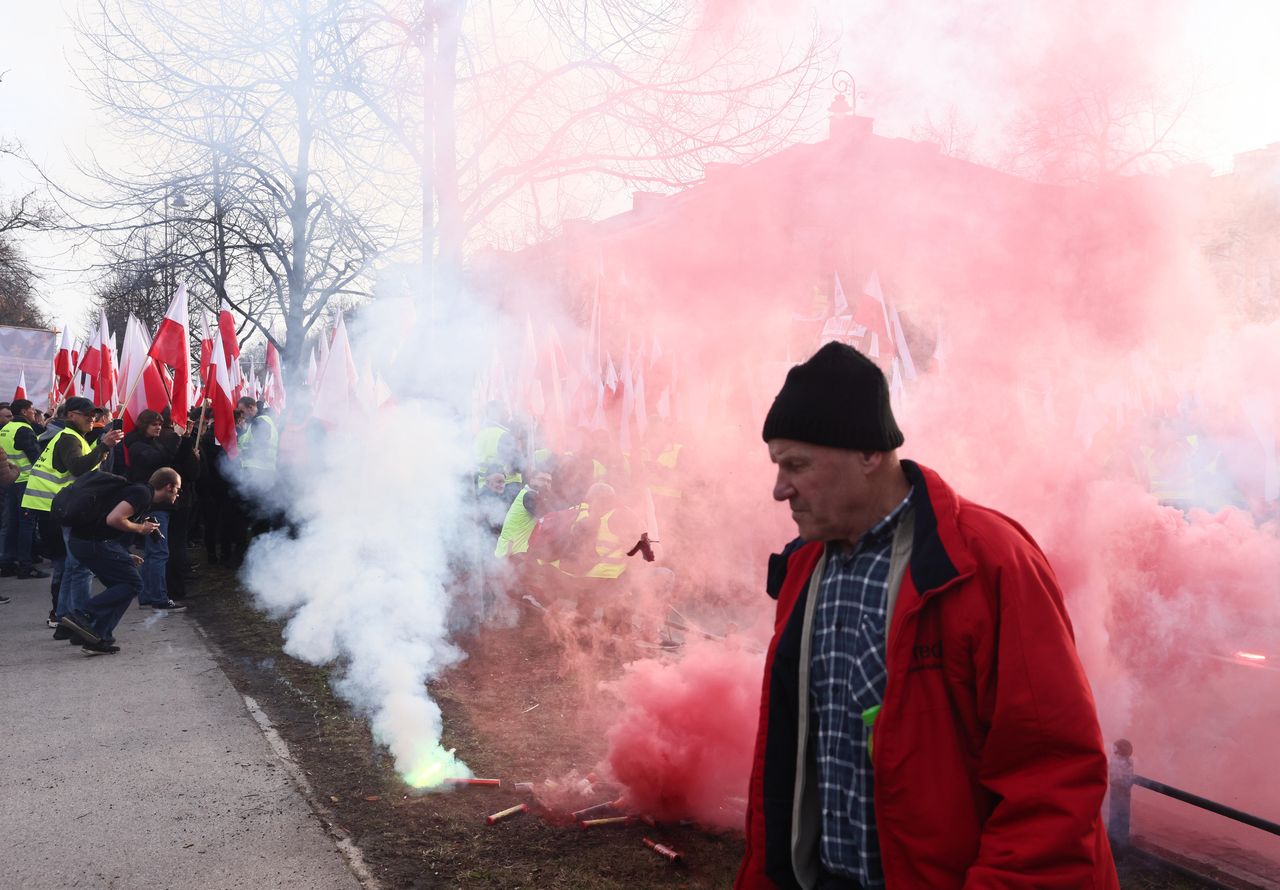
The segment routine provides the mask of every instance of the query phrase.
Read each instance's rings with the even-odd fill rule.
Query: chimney
[[[852,142],[859,141],[873,134],[873,118],[852,114],[847,115],[831,115],[830,122],[829,139],[833,141],[845,141]]]

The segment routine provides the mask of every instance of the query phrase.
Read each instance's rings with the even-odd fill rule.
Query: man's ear
[[[864,475],[870,475],[882,464],[884,452],[866,451],[855,452],[857,465]]]

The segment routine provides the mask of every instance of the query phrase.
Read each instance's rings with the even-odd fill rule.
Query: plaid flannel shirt
[[[814,740],[822,815],[821,862],[829,872],[858,880],[866,890],[884,887],[874,809],[872,766],[868,752],[869,731],[862,721],[861,712],[882,702],[886,676],[885,653],[887,588],[894,530],[910,500],[910,493],[893,511],[866,532],[853,547],[827,544],[827,564],[820,585],[812,629],[809,704],[816,732]]]

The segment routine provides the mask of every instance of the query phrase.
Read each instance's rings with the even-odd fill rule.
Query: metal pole
[[[1107,826],[1108,835],[1113,851],[1118,853],[1128,848],[1130,843],[1131,790],[1133,785],[1134,769],[1132,757],[1133,747],[1129,740],[1121,739],[1115,742],[1109,768],[1110,793]]]

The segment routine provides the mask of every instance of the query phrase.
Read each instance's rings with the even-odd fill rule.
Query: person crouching
[[[84,609],[70,613],[61,619],[61,624],[83,641],[82,651],[90,655],[116,653],[120,648],[114,644],[114,631],[132,601],[142,590],[142,579],[138,571],[143,558],[129,552],[125,543],[129,534],[146,535],[159,533],[160,524],[145,515],[154,506],[172,505],[181,491],[182,481],[176,470],[166,467],[155,471],[147,482],[127,485],[113,505],[104,508],[99,518],[88,524],[71,527],[68,544],[73,555],[103,583],[105,590],[90,599]],[[183,608],[175,604],[172,610]]]

